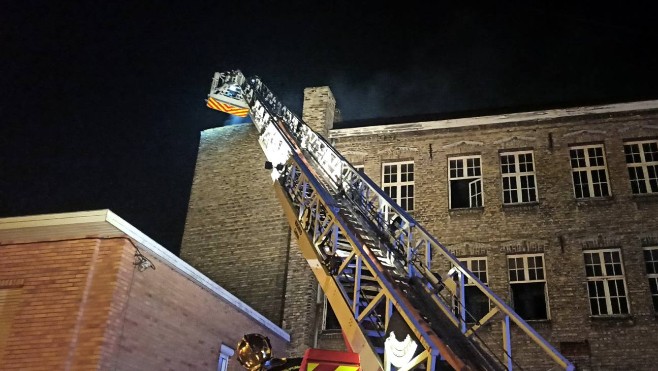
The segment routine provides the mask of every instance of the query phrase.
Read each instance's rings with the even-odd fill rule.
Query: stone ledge
[[[484,207],[479,207],[475,208],[467,208],[449,209],[449,214],[451,217],[455,216],[459,216],[474,215],[480,216],[482,215],[484,211]]]
[[[608,323],[618,325],[623,325],[634,326],[636,323],[636,318],[632,315],[614,315],[596,316],[590,315],[589,318],[592,324],[598,323],[599,324],[603,324]]]
[[[654,203],[658,203],[658,193],[649,193],[647,194],[633,194],[632,197],[632,201],[638,204],[643,204],[648,203],[652,204]]]
[[[610,196],[606,197],[595,197],[576,199],[575,203],[577,207],[590,207],[605,206],[613,204],[615,200],[614,196]]]
[[[502,211],[505,212],[511,212],[538,211],[539,207],[539,202],[529,202],[527,203],[505,204],[502,205]]]

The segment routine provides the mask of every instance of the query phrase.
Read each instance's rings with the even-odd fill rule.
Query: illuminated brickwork
[[[215,286],[201,283],[205,278],[159,246],[157,254],[142,245],[139,251],[155,268],[141,271],[134,265],[136,248],[133,240],[125,236],[106,237],[108,228],[96,233],[90,233],[90,227],[79,233],[80,237],[72,237],[76,227],[54,225],[34,227],[38,223],[44,223],[42,217],[36,222],[20,218],[0,219],[0,370],[153,370],[216,369],[221,345],[234,348],[245,333],[256,332],[269,337],[274,350],[281,354],[288,344],[281,334],[256,318],[236,305],[245,305]],[[229,369],[236,371],[242,368],[233,356],[229,361]],[[26,229],[13,228],[21,219],[33,224]],[[61,219],[69,221],[77,217],[74,212]],[[147,237],[140,235],[138,239],[143,242]]]
[[[362,165],[366,174],[381,186],[383,163],[413,163],[414,183],[413,216],[458,257],[469,259],[487,274],[488,286],[525,316],[534,320],[531,325],[557,348],[584,369],[646,368],[658,361],[654,351],[658,346],[656,315],[650,283],[658,280],[645,270],[645,249],[658,248],[658,192],[641,194],[642,189],[651,189],[652,147],[658,137],[658,106],[656,102],[544,111],[533,113],[418,122],[379,122],[379,126],[349,127],[348,123],[332,123],[336,104],[327,87],[305,89],[303,119],[313,128],[330,139],[353,164]],[[265,176],[254,129],[241,128],[251,133],[222,151],[223,141],[202,142],[181,256],[195,264],[226,267],[240,255],[252,259],[244,268],[225,273],[227,278],[253,271],[278,272],[296,269],[299,259],[281,265],[279,255],[249,242],[258,236],[271,242],[269,248],[286,250],[287,241],[274,235],[263,238],[262,229],[285,227],[285,219],[272,216],[265,223],[255,211],[260,209],[273,216],[281,215],[270,186],[252,186]],[[286,299],[249,296],[251,287],[235,287],[235,293],[258,308],[265,308],[271,319],[281,319],[275,312],[295,313],[285,321],[285,327],[291,331],[296,348],[313,345],[308,336],[317,329],[318,347],[344,350],[340,334],[322,332],[318,307],[308,286],[297,290],[304,277],[289,274],[286,283],[268,278],[268,282],[286,291]],[[620,259],[623,275],[587,276],[585,251]],[[519,275],[510,280],[510,264],[541,264],[542,278],[533,281]],[[641,151],[633,166],[645,169],[645,181],[636,174],[635,186],[630,183],[626,152]],[[250,233],[204,232],[205,225],[242,224]],[[248,187],[250,192],[242,210],[232,206],[231,189]],[[197,253],[200,240],[216,240],[213,255]],[[227,189],[208,178],[229,176],[242,177]],[[517,360],[522,364],[544,367],[531,351]],[[616,280],[624,295],[610,294],[610,284],[595,283],[603,279]],[[480,332],[483,337],[500,330],[500,323],[489,324]],[[458,176],[458,167],[477,169],[472,176]],[[513,347],[519,355],[527,345],[515,340]],[[447,268],[438,261],[434,268],[444,272]],[[597,293],[591,290],[606,286],[609,291]],[[597,308],[591,309],[591,299],[600,301]],[[449,178],[451,163],[456,173]],[[272,256],[267,262],[260,255]],[[310,318],[319,320],[309,326]]]
[[[517,257],[528,265],[528,257],[540,257],[546,285],[538,300],[545,300],[546,315],[532,308],[525,311],[539,318],[530,325],[584,369],[617,369],[629,367],[645,370],[651,369],[658,359],[654,351],[658,346],[658,326],[645,266],[644,249],[658,245],[658,194],[633,194],[626,162],[625,144],[638,140],[656,143],[658,136],[658,109],[599,114],[590,113],[546,119],[536,118],[500,123],[482,124],[475,119],[463,121],[460,127],[454,122],[436,122],[421,130],[403,131],[403,125],[384,128],[336,129],[330,133],[338,148],[352,163],[364,165],[365,174],[381,185],[382,163],[414,161],[415,210],[412,216],[458,257],[486,259],[488,286],[509,303],[513,303],[512,290],[531,290],[510,284],[510,258]],[[604,308],[611,315],[591,316],[584,251],[593,251],[621,256],[628,314],[624,313],[624,299],[618,302],[622,309],[616,309],[614,295]],[[596,148],[602,148],[606,166],[590,167],[607,171],[607,186],[612,196],[575,199],[572,162],[576,156],[572,150],[583,147],[594,158]],[[451,186],[449,169],[451,159],[480,158],[482,207],[450,209]],[[505,183],[502,176],[533,174],[537,202],[505,203]],[[532,155],[533,168],[519,172],[519,156]],[[520,293],[516,304],[518,313],[530,306]],[[541,363],[529,355],[519,363],[537,366]],[[514,342],[513,348],[519,355],[526,344]],[[496,322],[482,334],[501,328]],[[444,272],[449,268],[439,263],[435,268]],[[512,160],[517,168],[502,167]],[[606,294],[600,293],[601,302],[605,302]]]

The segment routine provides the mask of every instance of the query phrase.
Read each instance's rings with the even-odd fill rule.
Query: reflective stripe
[[[322,365],[319,363],[313,363],[309,362],[307,365],[307,369],[308,371],[312,371],[317,369],[317,371],[330,371],[328,370],[337,371],[355,371],[359,370],[359,366],[351,365],[342,365],[334,366]]]
[[[236,107],[216,100],[211,97],[207,101],[207,107],[233,115],[241,117],[245,117],[248,115],[249,109],[245,108]]]
[[[334,370],[339,371],[355,371],[359,370],[359,366],[349,365],[350,366],[344,365],[343,366],[339,366]]]

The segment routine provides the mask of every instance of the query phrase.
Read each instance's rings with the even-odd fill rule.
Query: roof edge
[[[291,335],[232,294],[162,246],[132,225],[107,208],[101,210],[85,211],[27,216],[0,218],[0,231],[4,230],[8,231],[14,229],[63,226],[68,225],[92,223],[107,223],[117,230],[119,236],[124,235],[132,240],[142,248],[153,254],[177,271],[200,286],[204,287],[239,311],[253,319],[289,343]]]
[[[338,129],[329,130],[329,138],[336,138],[387,133],[398,133],[422,130],[444,129],[505,123],[521,122],[535,120],[545,120],[566,117],[574,117],[588,115],[654,110],[658,110],[658,100],[648,100],[633,102],[602,105],[574,107],[569,108],[522,112],[485,116],[467,117],[463,118],[390,124]]]
[[[290,341],[290,335],[281,328],[232,294],[162,246],[120,217],[116,214],[108,210],[106,221],[124,233],[132,239],[148,250],[161,258],[181,273],[200,285],[205,287],[235,307],[240,311],[251,317],[288,342]]]
[[[107,215],[110,211],[107,209],[99,210],[75,212],[48,214],[43,214],[31,216],[8,217],[0,219],[0,230],[50,226],[77,224],[95,222],[101,222],[106,221]]]

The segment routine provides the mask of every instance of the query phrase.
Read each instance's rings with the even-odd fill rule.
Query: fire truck
[[[206,103],[209,108],[241,117],[249,116],[259,133],[259,142],[267,160],[266,168],[270,170],[273,188],[301,250],[337,317],[349,352],[335,357],[352,360],[349,354],[357,354],[361,370],[506,370],[521,369],[512,348],[511,327],[524,349],[532,348],[532,357],[543,359],[537,365],[551,364],[543,368],[571,370],[576,368],[420,224],[366,175],[359,171],[324,138],[312,129],[284,105],[257,76],[247,77],[238,69],[214,74]],[[482,315],[468,313],[465,286],[477,288],[490,302],[490,311]],[[450,266],[445,272],[438,272],[433,266]],[[481,336],[481,330],[489,327],[487,336]],[[497,321],[498,326],[484,326]]]

